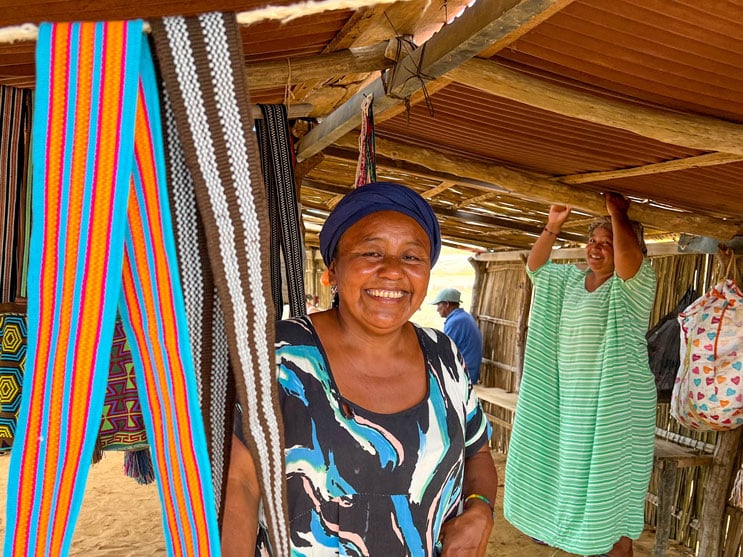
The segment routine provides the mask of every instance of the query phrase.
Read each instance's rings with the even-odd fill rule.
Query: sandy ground
[[[166,555],[162,532],[158,494],[155,485],[141,486],[123,474],[123,453],[106,452],[102,461],[91,468],[83,505],[73,541],[71,555],[80,556],[115,556],[120,557]],[[500,454],[495,456],[501,483],[499,493],[495,526],[489,544],[488,557],[564,557],[572,555],[556,549],[537,545],[510,525],[501,515],[504,457]],[[635,542],[635,557],[651,557],[655,532],[647,528],[641,539]],[[4,502],[7,484],[9,455],[0,456],[0,492]],[[667,557],[689,557],[692,553],[672,545]],[[5,511],[3,503],[0,527],[0,536],[4,537],[5,525]]]

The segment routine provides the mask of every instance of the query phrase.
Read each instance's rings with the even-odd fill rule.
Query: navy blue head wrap
[[[379,211],[395,211],[411,217],[423,228],[430,240],[430,252],[431,268],[436,263],[441,249],[441,239],[438,221],[430,205],[418,193],[403,185],[387,182],[374,182],[357,188],[345,195],[331,213],[324,224],[319,236],[320,248],[324,263],[329,266],[341,237],[347,229],[364,217]]]

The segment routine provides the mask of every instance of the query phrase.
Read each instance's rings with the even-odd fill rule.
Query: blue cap
[[[432,306],[442,302],[450,302],[460,304],[461,302],[461,294],[459,290],[452,288],[446,288],[440,291],[432,303]]]

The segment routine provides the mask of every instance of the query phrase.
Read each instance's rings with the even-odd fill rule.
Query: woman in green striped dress
[[[652,467],[656,405],[655,383],[649,368],[645,337],[655,292],[655,275],[644,255],[641,227],[627,218],[628,201],[618,194],[605,194],[608,216],[595,220],[589,228],[585,265],[554,264],[549,260],[552,247],[572,209],[568,206],[552,205],[546,227],[534,245],[527,260],[527,272],[536,287],[525,356],[523,377],[507,462],[504,503],[505,517],[515,526],[533,538],[575,554],[632,557],[632,539],[638,538],[644,526],[644,501]]]

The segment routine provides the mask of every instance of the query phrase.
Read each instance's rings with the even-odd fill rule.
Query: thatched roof
[[[481,250],[524,249],[531,245],[552,202],[572,203],[587,215],[603,211],[602,190],[618,191],[635,199],[632,215],[654,235],[689,233],[727,239],[743,232],[743,40],[740,35],[743,0],[697,2],[688,0],[479,0],[468,8],[459,0],[430,3],[411,0],[326,11],[285,21],[264,20],[242,26],[247,77],[252,103],[289,103],[297,120],[298,173],[309,244],[314,243],[318,224],[354,180],[361,100],[373,92],[378,178],[408,183],[426,196],[438,212],[447,244]],[[178,13],[191,14],[219,9],[250,13],[267,5],[253,0],[99,0],[88,2],[60,2],[56,0],[4,0],[0,27],[51,20],[149,18]],[[0,84],[33,87],[33,41],[8,42],[0,36]],[[574,218],[561,240],[579,241],[586,219]],[[291,6],[291,0],[270,4]]]

